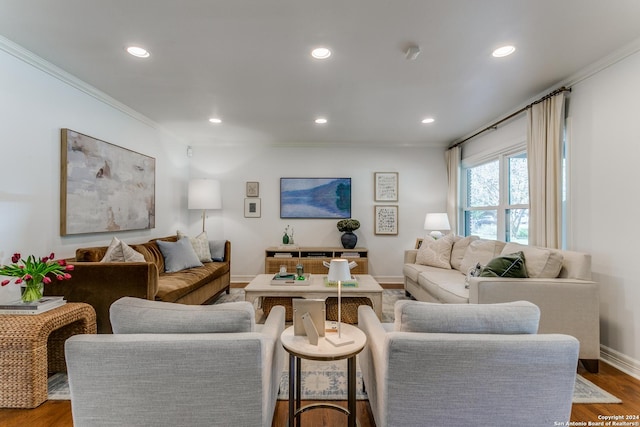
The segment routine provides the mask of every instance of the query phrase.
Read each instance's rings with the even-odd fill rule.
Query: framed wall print
[[[374,234],[379,235],[398,235],[398,205],[376,205],[374,208]]]
[[[245,198],[244,209],[244,217],[249,218],[261,218],[261,198]]]
[[[106,232],[121,232],[127,230],[155,229],[155,158],[79,133],[70,129],[61,129],[60,221],[60,236]]]
[[[375,191],[374,200],[380,202],[398,202],[398,172],[374,172],[374,193]]]
[[[259,197],[259,182],[246,182],[246,197]]]

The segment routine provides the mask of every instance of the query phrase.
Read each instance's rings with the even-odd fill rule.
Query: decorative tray
[[[288,274],[284,275],[276,274],[272,279],[270,284],[278,286],[307,286],[311,284],[311,274],[303,274],[302,278],[298,277],[294,274]]]

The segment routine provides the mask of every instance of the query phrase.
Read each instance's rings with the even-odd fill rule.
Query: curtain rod
[[[447,148],[447,150],[454,148],[464,143],[489,130],[496,130],[499,125],[512,118],[524,112],[529,109],[535,105],[544,101],[558,94],[566,91],[571,92],[571,89],[564,86],[558,89],[557,89],[524,107],[502,119],[492,124],[470,136],[458,142]]]

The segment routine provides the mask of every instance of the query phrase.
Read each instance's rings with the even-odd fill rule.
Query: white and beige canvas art
[[[61,235],[106,232],[140,229],[150,229],[155,227],[155,159],[151,157],[114,145],[68,129],[62,129],[61,142]]]

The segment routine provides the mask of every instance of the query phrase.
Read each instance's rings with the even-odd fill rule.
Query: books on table
[[[67,302],[62,296],[46,296],[37,301],[27,302],[18,301],[13,303],[0,304],[0,314],[10,314],[31,315],[43,313],[63,305]]]

